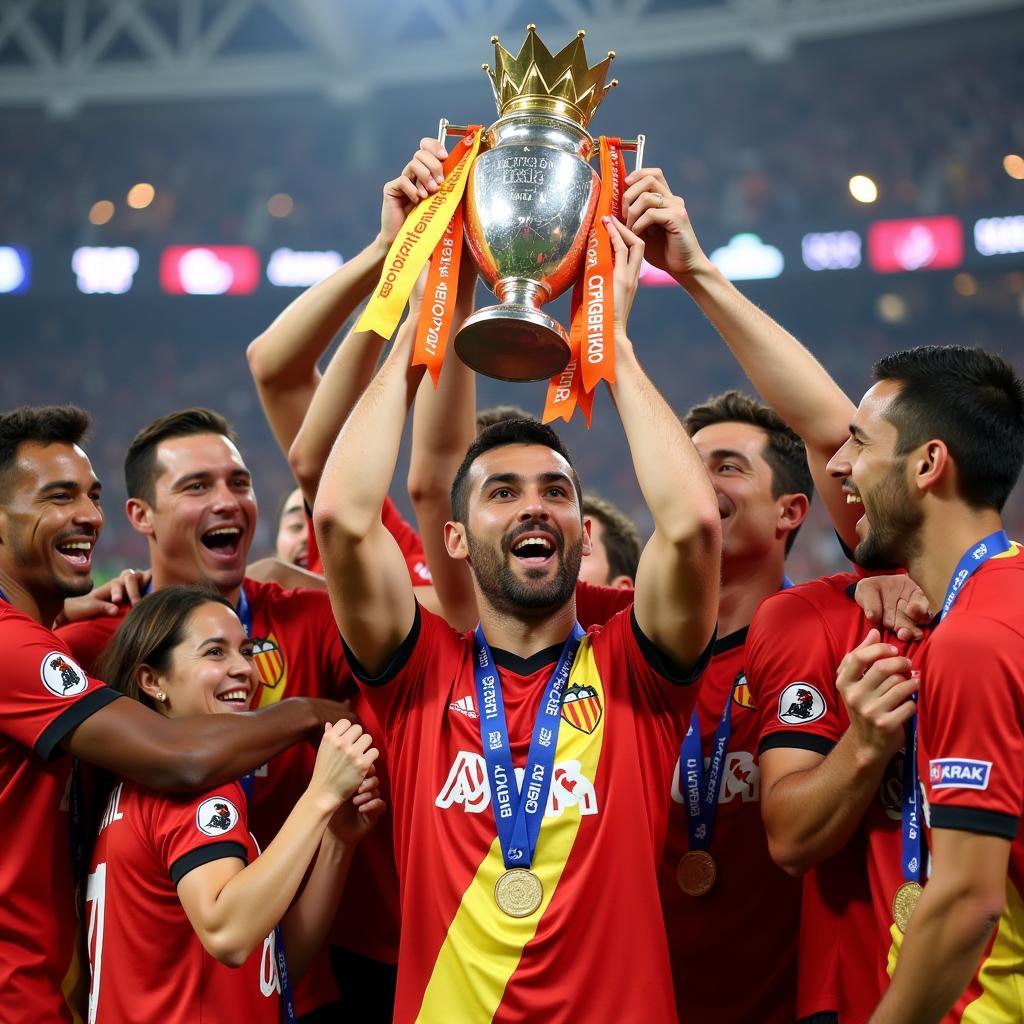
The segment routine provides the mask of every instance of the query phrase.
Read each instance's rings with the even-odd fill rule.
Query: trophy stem
[[[569,360],[570,350],[568,334],[555,319],[542,311],[539,306],[550,297],[550,289],[543,284],[526,278],[508,277],[495,283],[494,290],[501,304],[480,309],[466,320],[455,338],[455,350],[462,361],[476,372],[497,379],[515,382],[544,380],[562,372]]]

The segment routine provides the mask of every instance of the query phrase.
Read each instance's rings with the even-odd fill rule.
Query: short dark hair
[[[133,607],[107,645],[100,659],[99,675],[109,686],[155,709],[156,703],[138,686],[137,673],[141,666],[147,665],[159,673],[169,670],[173,650],[182,643],[187,622],[193,611],[207,603],[216,602],[232,608],[230,602],[214,589],[204,585],[197,586],[173,585],[161,589],[146,596]]]
[[[55,443],[78,445],[85,440],[90,430],[91,420],[88,413],[75,405],[49,406],[30,406],[24,405],[8,412],[0,413],[0,501],[7,501],[20,446],[26,443],[35,443],[46,446]]]
[[[602,527],[602,539],[607,555],[609,574],[607,583],[619,576],[626,576],[635,581],[642,549],[639,532],[633,521],[615,505],[594,495],[586,495],[583,500],[583,515],[599,520]]]
[[[476,429],[478,434],[488,427],[508,419],[519,419],[534,420],[532,415],[517,405],[505,404],[491,407],[477,412],[476,421]]]
[[[568,449],[553,429],[533,418],[513,418],[501,420],[483,429],[471,445],[454,478],[451,490],[451,502],[452,520],[462,523],[466,522],[468,511],[468,476],[472,463],[486,452],[495,448],[516,444],[545,446],[558,453],[569,463],[572,480],[582,508],[582,490],[576,469]]]
[[[124,471],[126,490],[129,497],[143,500],[150,504],[154,504],[156,479],[159,474],[157,467],[156,450],[160,443],[171,438],[208,434],[222,435],[233,443],[237,443],[237,438],[229,422],[218,413],[207,408],[193,407],[168,414],[153,421],[139,432],[129,445],[124,461]]]
[[[750,396],[733,388],[691,408],[684,419],[684,426],[691,437],[705,427],[722,422],[736,422],[748,424],[762,430],[766,436],[766,444],[762,454],[772,473],[772,496],[777,498],[784,494],[804,494],[810,503],[813,497],[814,487],[803,441],[771,408]],[[796,528],[787,536],[786,553],[790,551],[800,528]]]
[[[872,370],[875,381],[895,381],[901,388],[888,407],[886,418],[898,429],[897,454],[904,455],[932,438],[944,440],[956,465],[959,490],[964,501],[972,508],[1001,510],[1018,478],[1024,458],[1024,383],[1004,359],[978,346],[921,346],[888,355],[877,362]]]

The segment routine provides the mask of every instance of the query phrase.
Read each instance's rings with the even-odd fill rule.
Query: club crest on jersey
[[[756,706],[744,673],[742,670],[737,674],[732,691],[732,698],[735,703],[740,706],[752,710],[756,710]]]
[[[196,815],[196,823],[200,832],[209,837],[219,837],[230,831],[238,821],[240,815],[233,803],[225,798],[217,796],[206,800],[199,806]]]
[[[258,638],[253,640],[253,659],[263,688],[276,689],[284,679],[285,673],[285,661],[279,645],[274,636],[270,635],[266,638]],[[267,702],[265,697],[261,701],[262,705]]]
[[[595,689],[584,685],[572,684],[565,689],[562,699],[561,712],[562,720],[579,730],[591,735],[600,721],[603,711],[600,697]]]
[[[826,713],[826,703],[819,690],[806,682],[795,682],[786,687],[780,694],[778,714],[779,720],[789,725],[805,725],[820,719]]]
[[[58,697],[69,697],[78,695],[87,689],[88,681],[84,671],[66,655],[58,651],[51,651],[43,658],[40,669],[41,679],[47,690]]]
[[[984,790],[988,787],[992,762],[974,759],[952,758],[930,759],[929,766],[929,777],[932,789],[954,788]]]

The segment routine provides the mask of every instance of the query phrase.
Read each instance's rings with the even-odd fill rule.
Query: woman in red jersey
[[[378,753],[360,726],[341,720],[325,730],[310,783],[273,841],[261,854],[247,828],[246,780],[186,795],[160,793],[128,780],[117,780],[101,822],[86,887],[88,941],[91,970],[89,1021],[110,1024],[141,1022],[226,1024],[243,1020],[260,1024],[295,1019],[289,1004],[290,982],[299,977],[323,942],[334,915],[354,846],[384,809],[371,770]],[[259,682],[251,642],[236,611],[218,594],[199,588],[171,586],[146,597],[130,613],[107,649],[103,677],[115,688],[173,717],[247,712]],[[314,858],[315,862],[299,898],[294,898]]]

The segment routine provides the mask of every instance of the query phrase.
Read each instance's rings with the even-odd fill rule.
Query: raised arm
[[[471,629],[479,619],[469,563],[449,557],[444,538],[444,525],[451,517],[450,489],[455,474],[476,434],[476,398],[475,373],[451,353],[443,366],[437,390],[427,375],[423,377],[415,403],[409,471],[407,483],[435,591],[445,618],[455,629]],[[463,254],[453,332],[472,311],[477,272],[467,254]]]
[[[642,266],[644,243],[616,221],[608,221],[614,256],[615,306],[616,383],[610,389],[629,443],[638,482],[654,522],[654,533],[644,549],[637,572],[634,608],[637,622],[644,634],[678,666],[694,665],[711,638],[717,618],[721,551],[721,522],[717,499],[702,461],[679,420],[638,363],[625,327]]]
[[[323,281],[300,294],[247,349],[247,358],[263,409],[280,448],[288,456],[321,379],[317,363],[345,321],[369,294],[377,280],[386,255],[411,206],[427,195],[415,178],[420,169],[413,159],[400,176],[384,185],[380,232],[371,244]],[[342,420],[370,378],[383,342],[376,334],[352,331],[341,347],[351,393],[341,415]],[[317,466],[317,475],[337,429],[335,425]],[[301,479],[306,500],[313,501]]]
[[[849,437],[848,427],[855,407],[818,360],[795,338],[737,290],[703,252],[693,230],[682,198],[673,194],[661,170],[654,168],[635,171],[626,178],[627,225],[646,240],[646,260],[673,276],[690,295],[721,336],[760,395],[804,441],[814,482],[821,494],[837,532],[850,549],[856,546],[855,523],[862,513],[860,506],[848,506],[840,485],[825,469],[827,462]]]
[[[348,417],[327,459],[314,507],[314,523],[335,617],[345,641],[369,676],[380,672],[409,633],[414,623],[416,600],[405,560],[395,539],[381,522],[381,508],[395,472],[404,424],[424,370],[410,365],[416,323],[410,316],[400,328],[391,353]]]
[[[260,711],[227,715],[207,715],[170,719],[134,700],[118,699],[91,715],[71,732],[61,746],[78,758],[156,789],[167,790],[191,790],[233,781],[263,764],[294,743],[322,732],[324,724],[345,717],[348,707],[335,701],[292,697]]]
[[[240,966],[285,915],[333,815],[355,792],[378,754],[361,727],[342,721],[327,729],[322,740],[311,782],[266,850],[250,864],[245,865],[237,858],[229,857],[211,861],[185,874],[177,885],[179,898],[202,944],[213,957],[231,966]],[[300,935],[292,933],[299,941],[297,975],[301,975],[310,958]],[[323,918],[333,917],[334,907],[323,907]]]

